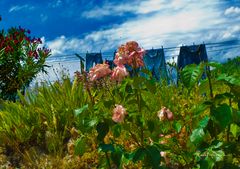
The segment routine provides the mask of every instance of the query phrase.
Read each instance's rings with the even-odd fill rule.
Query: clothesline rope
[[[233,41],[234,40],[230,41],[225,41],[213,43],[202,43],[206,45],[206,48],[216,48],[230,46],[234,46],[230,48],[224,48],[216,50],[209,50],[206,52],[212,52],[225,50],[229,49],[236,48],[240,47],[240,41],[236,41],[237,40]],[[177,46],[179,47],[173,47],[157,48],[158,49],[163,49],[165,51],[173,51],[179,49],[180,49],[181,46]],[[58,55],[54,55],[50,58],[55,57],[60,57],[58,58],[62,57],[71,56],[76,56],[76,53],[71,53],[73,54]],[[102,55],[107,56],[113,56],[113,55],[115,51],[111,52],[101,52]],[[86,52],[87,53],[81,52],[77,52],[77,54],[81,55],[85,55],[88,53]],[[236,44],[227,44],[229,43],[234,43]],[[237,43],[235,42],[239,42]],[[96,53],[95,51],[94,53]]]

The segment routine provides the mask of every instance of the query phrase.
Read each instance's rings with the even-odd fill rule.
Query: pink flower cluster
[[[142,66],[144,66],[143,57],[145,51],[141,48],[139,46],[137,42],[133,41],[130,41],[125,44],[126,45],[122,45],[118,48],[118,52],[117,52],[115,57],[114,62],[117,66],[119,66],[127,64],[131,66],[133,68],[138,68]]]
[[[127,75],[128,77],[128,73],[125,66],[124,65],[120,65],[118,66],[113,69],[111,79],[116,81],[121,82]]]
[[[127,115],[126,109],[121,105],[115,105],[115,109],[114,107],[113,112],[112,120],[117,123],[120,123],[124,121],[125,115]]]
[[[158,112],[158,116],[161,122],[162,121],[163,121],[167,119],[167,120],[172,121],[173,119],[173,114],[170,110],[165,107],[164,107],[159,111]]]
[[[95,81],[96,80],[104,77],[110,74],[111,74],[111,79],[115,81],[120,82],[127,76],[129,75],[129,74],[125,66],[123,65],[127,64],[131,66],[133,68],[137,68],[143,66],[144,66],[143,58],[144,52],[144,50],[143,49],[139,47],[138,43],[134,41],[129,41],[131,42],[127,42],[125,45],[121,45],[118,49],[118,53],[117,51],[114,61],[114,62],[116,66],[112,71],[107,63],[99,64],[98,64],[94,67],[90,69],[89,73],[89,77],[91,81]]]
[[[111,69],[110,69],[108,64],[104,63],[102,64],[98,64],[96,65],[92,68],[90,70],[88,75],[91,81],[94,81],[101,78],[106,76],[110,74],[111,74]]]

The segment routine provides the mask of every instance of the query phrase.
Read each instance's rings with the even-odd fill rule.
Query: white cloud
[[[113,16],[118,16],[122,15],[126,12],[130,12],[133,11],[133,7],[128,5],[129,4],[118,4],[118,5],[111,3],[107,3],[103,6],[101,7],[97,6],[93,8],[90,10],[85,11],[82,13],[82,17],[89,18],[93,18],[97,19],[102,18],[106,16],[112,15]]]
[[[124,14],[125,13],[129,12],[137,14],[147,14],[149,13],[159,11],[168,8],[169,1],[165,0],[145,0],[143,1],[134,1],[126,3],[113,3],[108,1],[102,4],[104,5],[100,6],[96,6],[89,10],[85,11],[82,13],[82,17],[89,18],[93,18],[97,19],[102,18],[108,16],[120,16]],[[175,3],[179,1],[175,0],[171,3],[173,7]]]
[[[177,12],[171,13],[169,12],[164,14],[160,11],[155,13],[150,16],[140,16],[131,20],[129,20],[122,24],[113,27],[108,29],[93,32],[87,36],[96,40],[96,38],[103,38],[108,39],[108,43],[111,44],[116,41],[136,40],[140,42],[145,48],[151,47],[151,45],[165,45],[165,41],[169,42],[168,38],[173,38],[175,33],[177,38],[183,34],[191,34],[192,31],[199,32],[203,29],[211,28],[211,26],[222,22],[218,17],[219,13],[215,11],[208,7],[208,2],[203,5],[195,4],[191,4],[187,6],[185,4],[185,10],[180,10]],[[183,3],[177,7],[181,7],[184,6],[184,3]],[[148,12],[141,9],[142,10],[138,10],[142,12]],[[180,39],[177,39],[173,39],[174,42]],[[150,1],[151,3],[154,1]],[[144,5],[147,6],[147,4]]]
[[[19,6],[20,5],[13,6],[9,9],[9,13],[17,11],[26,9],[31,10],[35,9],[34,8],[34,7],[27,4],[23,5]]]
[[[90,9],[87,10],[82,13],[82,17],[89,18],[93,18],[97,19],[102,18],[108,16],[120,16],[128,12],[136,14],[147,14],[155,12],[160,12],[165,13],[170,11],[173,13],[178,10],[184,8],[185,8],[193,3],[197,4],[195,0],[185,0],[181,1],[177,0],[142,0],[138,1],[134,1],[126,3],[121,3],[121,1],[117,3],[116,2],[114,3],[107,1],[100,6],[95,6]],[[207,1],[203,4],[212,4],[215,2],[209,2]],[[197,5],[201,6],[200,4]]]
[[[231,7],[226,9],[224,13],[226,15],[232,16],[239,15],[240,15],[240,8],[239,7],[235,7],[233,6]]]
[[[194,42],[196,44],[204,42],[215,42],[239,37],[240,32],[240,28],[237,22],[232,22],[222,16],[222,11],[214,6],[219,0],[207,1],[200,3],[193,1],[180,1],[176,0],[170,1],[162,1],[150,0],[148,1],[141,1],[139,5],[127,4],[119,5],[118,7],[112,8],[113,5],[109,4],[105,9],[107,9],[104,14],[100,12],[93,13],[89,13],[88,16],[93,18],[98,16],[101,17],[109,14],[110,9],[112,9],[112,13],[119,11],[118,15],[123,11],[134,11],[135,13],[142,14],[135,18],[127,20],[121,24],[112,26],[103,30],[97,30],[88,34],[82,38],[68,38],[64,36],[59,37],[54,40],[47,43],[52,50],[52,55],[58,55],[76,52],[85,52],[112,51],[117,48],[120,44],[130,40],[134,40],[138,41],[140,45],[146,49],[152,48],[158,48],[162,46],[166,47],[171,46],[176,46],[185,43],[186,45],[190,45]],[[179,52],[176,51],[167,55],[175,55]]]
[[[238,38],[238,37],[240,34],[240,26],[239,25],[235,25],[235,26],[230,27],[225,31],[223,33],[222,38],[225,40],[229,39]]]

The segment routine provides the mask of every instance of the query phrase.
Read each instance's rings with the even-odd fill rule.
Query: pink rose
[[[131,51],[129,52],[136,51],[139,49],[139,44],[135,41],[130,41],[126,43],[126,50]]]
[[[169,119],[167,120],[172,121],[174,117],[173,113],[168,109],[165,107],[164,107],[159,111],[158,112],[158,116],[160,120],[160,121],[164,121],[165,119]]]
[[[168,165],[170,163],[170,159],[168,158],[168,154],[165,152],[161,151],[160,153],[161,157],[163,157],[165,161],[166,164]]]
[[[166,114],[167,112],[167,119],[170,121],[172,121],[174,117],[172,112],[168,109],[167,110]]]
[[[128,76],[128,73],[124,65],[120,65],[120,66],[115,67],[112,72],[112,76],[111,77],[112,79],[117,81],[120,82],[124,79],[124,77]]]
[[[92,68],[90,70],[88,75],[91,81],[94,81],[98,79],[106,76],[110,74],[111,73],[111,69],[110,69],[108,64],[104,63],[102,64],[98,64],[96,65]]]
[[[122,65],[127,64],[128,60],[128,56],[124,53],[117,52],[115,56],[115,58],[113,62],[114,62],[114,64],[118,66],[118,65]]]
[[[145,51],[141,48],[139,46],[137,42],[133,41],[130,41],[125,44],[126,45],[121,45],[118,49],[118,51],[115,56],[114,63],[118,66],[127,64],[134,68],[138,68],[139,67],[144,66],[143,57]]]
[[[121,105],[114,105],[116,106],[113,110],[113,114],[112,119],[114,122],[119,123],[123,122],[126,114],[127,114],[126,109]]]

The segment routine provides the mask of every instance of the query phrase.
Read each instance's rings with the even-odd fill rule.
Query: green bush
[[[0,33],[0,98],[5,99],[11,100],[15,101],[18,89],[19,90],[24,93],[25,88],[29,86],[30,83],[33,79],[40,71],[44,71],[44,67],[46,67],[45,62],[46,58],[50,55],[50,50],[46,48],[39,48],[39,45],[42,43],[40,38],[31,38],[29,35],[30,31],[20,27],[18,28],[10,28],[6,33],[3,29]]]

